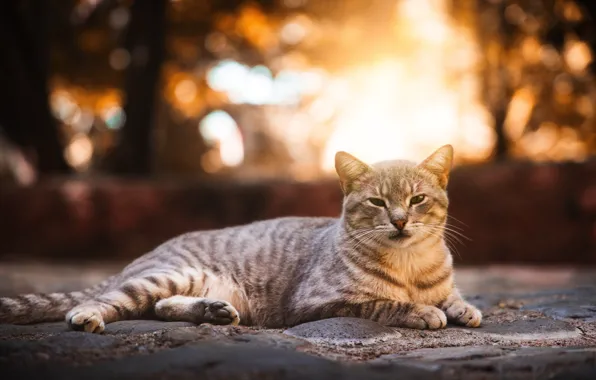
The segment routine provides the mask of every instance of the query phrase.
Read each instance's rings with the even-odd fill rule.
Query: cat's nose
[[[404,229],[407,222],[407,219],[403,218],[399,218],[401,219],[396,219],[391,222],[392,224],[393,225],[400,231]]]

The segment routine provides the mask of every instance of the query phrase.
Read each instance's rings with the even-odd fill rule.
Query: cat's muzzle
[[[403,230],[398,230],[390,233],[389,238],[390,240],[399,241],[404,240],[412,236],[407,232]]]

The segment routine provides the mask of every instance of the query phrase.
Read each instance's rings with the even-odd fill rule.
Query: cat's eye
[[[426,196],[422,194],[414,196],[410,200],[410,205],[413,205],[421,203],[425,198]]]
[[[380,207],[386,207],[386,203],[381,199],[377,198],[369,198],[368,201],[374,205]]]

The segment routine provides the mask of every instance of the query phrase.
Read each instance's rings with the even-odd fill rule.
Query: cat
[[[122,272],[93,287],[79,292],[23,295],[11,298],[0,298],[0,322],[18,324],[65,319],[71,329],[101,334],[107,324],[118,320],[144,318],[214,324],[249,325],[276,328],[332,317],[353,317],[371,319],[384,325],[417,329],[437,329],[445,327],[448,322],[471,327],[480,326],[482,313],[463,299],[454,283],[452,257],[446,242],[448,197],[446,191],[453,158],[453,147],[444,145],[419,164],[406,160],[388,161],[370,165],[345,152],[336,152],[335,165],[344,199],[340,218],[285,217],[215,230],[190,232],[171,239],[125,267]]]

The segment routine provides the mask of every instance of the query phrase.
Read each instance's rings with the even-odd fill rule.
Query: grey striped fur
[[[12,298],[0,298],[0,322],[21,324],[65,319],[72,329],[101,333],[107,323],[125,319],[152,318],[200,323],[257,325],[267,327],[289,326],[308,321],[338,316],[349,316],[372,319],[387,325],[425,329],[443,328],[448,321],[466,326],[479,326],[482,317],[477,309],[463,300],[453,282],[452,258],[445,241],[448,200],[446,190],[453,151],[448,145],[439,149],[420,164],[404,161],[383,162],[370,166],[342,151],[336,155],[336,167],[344,195],[343,209],[340,218],[280,218],[217,230],[193,232],[173,238],[128,265],[121,273],[90,289],[67,294],[25,295]],[[396,222],[402,220],[404,237],[399,236]],[[423,194],[422,201],[414,203],[412,197]]]

